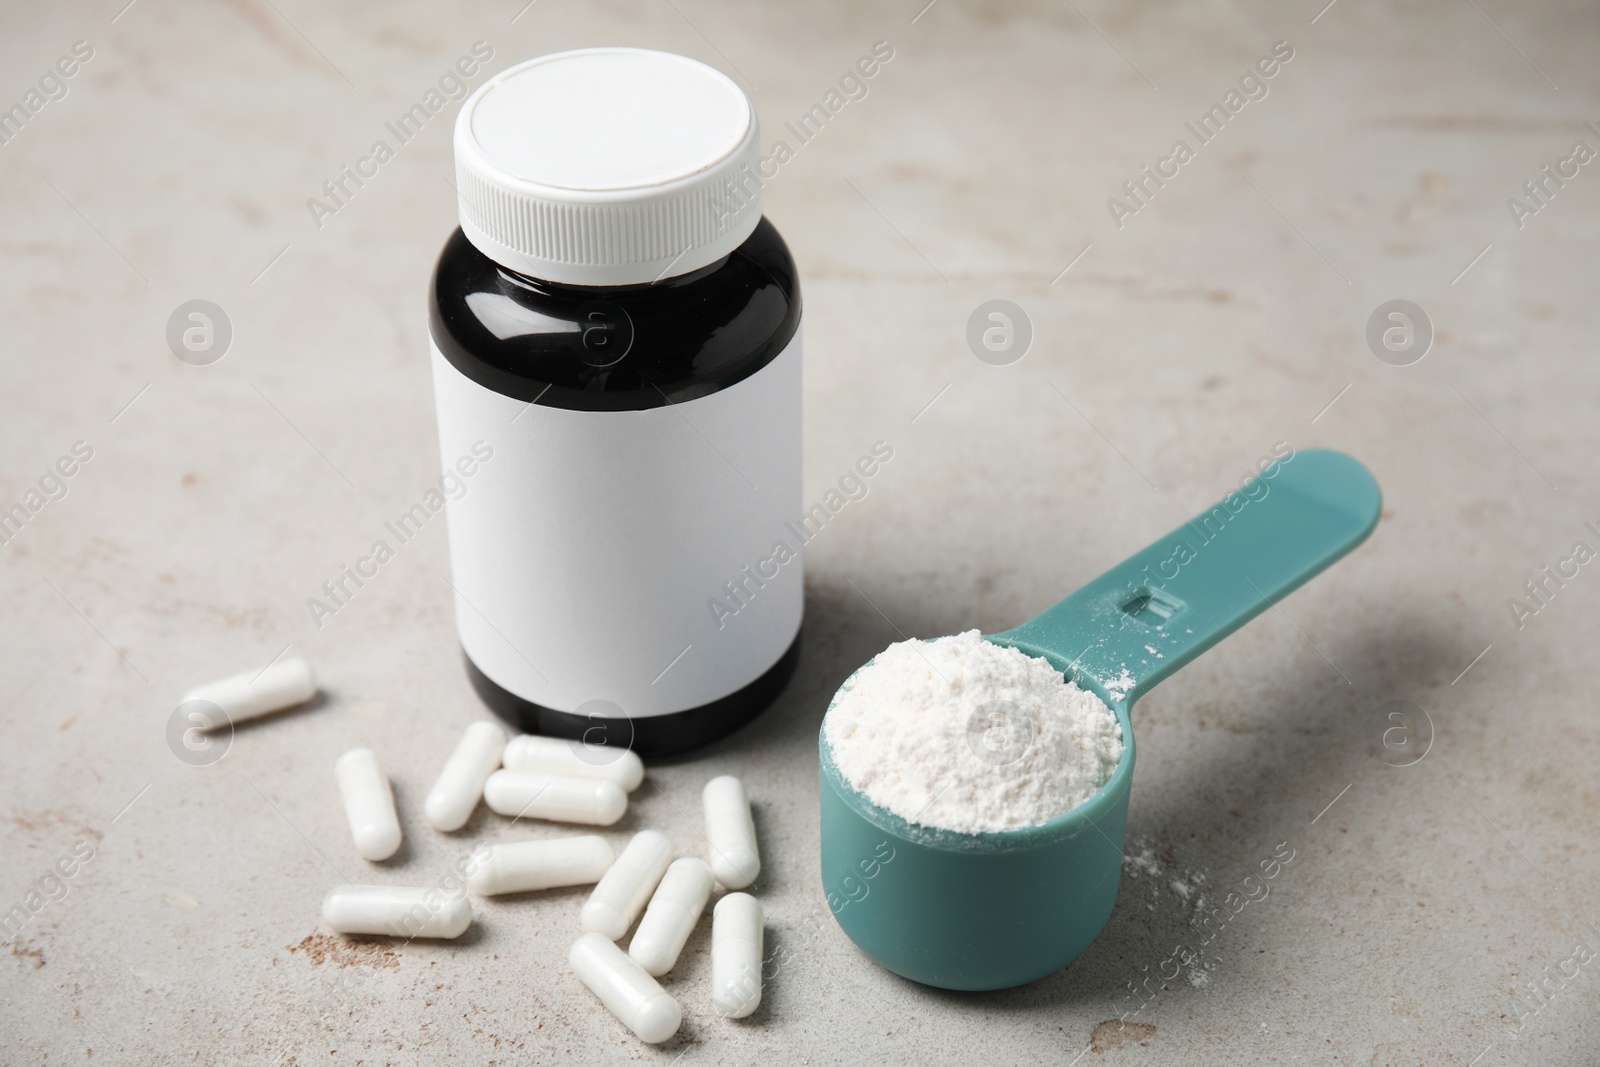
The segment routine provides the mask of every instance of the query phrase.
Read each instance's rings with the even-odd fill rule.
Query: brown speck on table
[[[313,966],[332,963],[342,968],[363,965],[379,968],[398,968],[402,958],[391,946],[383,942],[359,940],[321,933],[308,936],[296,945],[288,946],[290,954],[303,953]]]
[[[1090,1046],[1095,1053],[1104,1053],[1110,1049],[1135,1041],[1142,1047],[1148,1047],[1148,1040],[1156,1033],[1156,1026],[1129,1022],[1119,1019],[1108,1019],[1097,1025],[1092,1032]]]

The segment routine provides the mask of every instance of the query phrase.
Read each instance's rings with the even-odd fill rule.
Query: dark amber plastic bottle
[[[462,223],[442,252],[428,295],[442,462],[459,489],[447,503],[458,630],[472,683],[491,709],[526,731],[630,747],[646,756],[696,748],[743,726],[774,700],[796,668],[803,603],[801,550],[784,523],[800,513],[800,296],[793,260],[778,233],[760,214],[755,113],[738,87],[714,70],[682,57],[631,49],[596,49],[536,59],[493,78],[466,102],[455,133]],[[688,128],[665,137],[665,122]]]

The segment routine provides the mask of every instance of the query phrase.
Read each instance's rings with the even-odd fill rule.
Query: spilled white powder
[[[930,642],[914,640],[893,644],[846,682],[826,715],[823,731],[835,764],[849,783],[872,802],[912,823],[966,833],[1012,829],[1044,822],[1085,802],[1110,778],[1124,753],[1120,727],[1113,713],[1099,697],[1066,680],[1044,660],[983,640],[976,629]]]

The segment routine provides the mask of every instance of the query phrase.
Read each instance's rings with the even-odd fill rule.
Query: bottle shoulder
[[[429,287],[429,318],[431,338],[445,358],[465,376],[496,392],[541,405],[583,410],[638,410],[682,402],[724,389],[759,371],[781,353],[798,331],[801,303],[795,267],[784,241],[764,218],[749,239],[725,259],[685,275],[643,285],[597,288],[556,285],[506,270],[477,250],[458,227],[445,244]]]

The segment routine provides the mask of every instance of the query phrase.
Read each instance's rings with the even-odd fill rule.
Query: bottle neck
[[[709,277],[723,268],[731,257],[725,256],[706,265],[681,274],[669,274],[650,282],[615,285],[586,286],[551,281],[520,272],[488,256],[498,272],[508,283],[526,291],[540,295],[588,301],[602,296],[619,296],[647,292],[653,289],[689,285]]]

